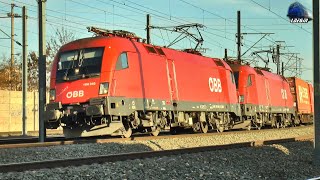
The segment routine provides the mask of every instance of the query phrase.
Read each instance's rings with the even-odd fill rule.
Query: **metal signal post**
[[[150,36],[150,29],[151,31],[150,24],[150,19],[151,19],[149,14],[147,14],[147,24],[146,28],[147,34],[147,44],[150,44],[151,43]]]
[[[13,72],[11,71],[13,71],[14,59],[14,16],[15,18],[14,13],[14,9],[15,5],[13,4],[11,4],[11,15],[10,13],[11,17],[11,58],[10,71],[9,75],[10,73],[9,80],[10,86],[10,90],[13,90],[12,79]]]
[[[27,99],[27,13],[26,8],[24,5],[22,9],[23,25],[23,39],[22,46],[23,44],[23,49],[22,54],[23,52],[22,72],[22,82],[23,90],[22,88],[23,93],[23,97],[22,102],[23,105],[22,110],[23,108],[22,115],[22,125],[23,123],[22,129],[22,133],[24,136],[27,135],[26,120],[27,122],[27,105],[26,107],[27,101],[26,103]]]
[[[279,43],[276,47],[276,60],[277,70],[277,74],[280,74],[280,46]]]
[[[240,11],[237,11],[237,59],[241,64],[241,15]]]
[[[45,19],[46,14],[45,10],[46,0],[38,0],[38,4],[39,32],[39,58],[38,62],[39,74],[39,141],[44,143],[46,136],[45,119],[45,115],[46,93],[46,41],[45,36],[46,28],[45,30],[46,17]]]

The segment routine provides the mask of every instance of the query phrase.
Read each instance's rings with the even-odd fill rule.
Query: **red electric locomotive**
[[[132,130],[137,131],[149,132],[157,136],[160,130],[168,126],[173,133],[179,127],[191,128],[195,131],[207,132],[209,126],[222,131],[226,129],[241,127],[245,124],[241,116],[241,111],[236,91],[236,86],[233,74],[228,64],[219,59],[210,58],[166,48],[158,47],[143,43],[132,33],[121,31],[109,31],[91,27],[90,30],[101,36],[77,40],[62,46],[54,60],[51,74],[50,91],[50,102],[46,107],[46,128],[52,128],[63,127],[65,136],[72,137],[99,135],[121,135],[127,137],[131,136]]]
[[[230,63],[231,68],[234,72],[238,90],[239,96],[239,100],[241,105],[242,115],[244,119],[251,120],[253,127],[260,129],[263,125],[270,125],[273,127],[284,127],[293,123],[295,119],[295,110],[293,106],[293,101],[289,85],[286,79],[282,76],[269,72],[265,69],[259,68],[254,68],[247,65],[241,65],[237,63]]]

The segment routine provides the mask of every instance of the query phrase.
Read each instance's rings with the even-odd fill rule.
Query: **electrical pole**
[[[147,44],[150,44],[151,43],[150,36],[150,28],[151,30],[150,25],[151,22],[150,21],[151,19],[149,14],[147,14],[147,24],[146,28],[147,32]]]
[[[313,73],[314,79],[314,127],[314,155],[313,164],[317,166],[320,166],[320,73],[319,52],[319,1],[317,0],[313,0],[313,59],[314,69]]]
[[[38,4],[39,32],[39,58],[38,62],[39,74],[39,140],[40,142],[44,142],[46,137],[45,120],[45,114],[46,94],[46,41],[45,36],[46,28],[45,30],[46,16],[46,11],[45,13],[46,5],[46,0],[38,0]]]
[[[296,54],[295,66],[296,64],[295,71],[295,76],[298,77],[298,58]]]
[[[279,43],[276,47],[276,60],[277,70],[277,74],[280,74],[280,46]]]
[[[13,71],[14,59],[14,6],[16,5],[12,4],[11,5],[11,57],[10,72],[10,78],[13,78],[11,76],[13,75]],[[13,88],[12,84],[12,80],[10,79],[10,90],[14,89]]]
[[[284,76],[284,62],[282,62],[281,71],[281,75]]]
[[[302,73],[302,66],[301,68],[302,64],[302,60],[304,59],[300,58],[299,59],[299,77],[301,77]]]
[[[11,18],[11,36],[10,34],[11,42],[11,59],[9,71],[9,76],[10,90],[13,90],[12,85],[12,80],[14,61],[14,43],[16,43],[20,45],[21,45],[21,44],[14,40],[14,35],[15,37],[14,30],[14,18],[17,17],[21,17],[20,15],[16,14],[14,14],[14,8],[16,5],[12,3],[11,6],[11,12],[9,13],[7,13],[7,17]]]
[[[9,78],[10,88],[10,90],[13,90],[12,82],[12,78],[14,77],[11,77],[13,74],[12,70],[13,72],[14,56],[14,10],[15,4],[11,4],[11,15],[10,13],[11,19],[11,58]]]
[[[237,11],[237,59],[241,65],[241,16],[240,11]]]
[[[229,60],[228,59],[227,50],[225,47],[224,56],[225,61]]]
[[[24,5],[22,9],[23,27],[23,49],[22,53],[23,53],[22,72],[22,82],[23,90],[22,88],[23,93],[22,106],[23,111],[22,114],[22,119],[23,123],[22,130],[22,135],[25,136],[27,135],[27,129],[26,125],[27,117],[27,105],[26,107],[27,101],[27,11],[25,6]]]

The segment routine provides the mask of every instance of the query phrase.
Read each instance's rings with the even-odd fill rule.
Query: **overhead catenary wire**
[[[210,32],[205,31],[203,32],[208,33],[215,36],[226,39],[226,37]],[[67,15],[72,17],[81,18],[86,20],[91,21],[91,19],[89,19],[73,15],[67,13]],[[52,12],[62,14],[62,13],[55,10],[49,9],[47,7],[47,10]],[[37,7],[34,5],[32,5],[24,2],[18,1],[17,2],[30,5],[31,6]],[[94,22],[101,23],[101,24],[105,23],[105,22],[94,20]],[[80,26],[80,23],[76,23],[74,20],[70,23],[79,24]],[[157,16],[162,18],[167,19],[166,17],[161,16],[157,15]],[[229,39],[227,39],[233,42],[235,40]],[[103,2],[101,3],[105,3],[105,2],[98,0],[97,1]],[[118,2],[113,0],[113,2],[115,2],[120,3]],[[129,6],[132,8],[135,8],[131,6]],[[174,22],[178,22],[180,21],[176,21]],[[75,2],[78,3],[79,5],[79,2]],[[47,16],[50,17],[50,15]],[[81,4],[83,4],[82,2]],[[128,6],[127,4],[126,6]],[[145,12],[147,12],[146,10]]]
[[[221,18],[225,19],[225,21],[228,20],[230,22],[237,23],[229,19],[223,17],[218,14],[214,13],[211,12],[202,8],[191,3],[184,0],[178,0],[180,1],[190,5],[190,6],[194,6],[193,7],[201,9],[201,10],[218,17]],[[260,4],[255,2],[255,1],[251,0],[254,2],[264,8],[268,10],[279,17],[281,16],[276,13],[270,10],[270,6],[269,4],[269,9],[265,8],[265,7],[260,5]],[[271,42],[273,46],[276,42],[274,38],[270,37],[270,39],[267,38],[267,40]],[[303,28],[299,26],[297,27],[299,27],[305,31],[309,33],[310,33],[310,32]],[[261,32],[260,31],[250,28],[251,29],[257,32]],[[247,27],[249,25],[242,25],[243,27]],[[286,20],[287,23],[288,21],[282,17],[280,18]],[[283,30],[289,30],[287,29],[280,29]]]
[[[137,3],[132,2],[127,0],[127,1],[132,3],[140,7],[145,8],[150,10],[150,11],[148,11],[132,6],[131,6],[126,3],[122,3],[115,0],[111,0],[111,1],[119,4],[125,6],[129,7],[133,9],[142,11],[143,12],[148,13],[152,15],[160,18],[165,20],[169,22],[172,22],[182,24],[182,22],[181,21],[188,23],[192,23],[194,22],[187,21],[183,19],[177,18],[176,18],[173,16],[172,15],[170,20],[167,16],[169,16],[168,14],[158,11],[148,7],[146,7]],[[225,37],[214,33],[212,33],[210,34],[218,37],[226,39],[225,38]],[[101,2],[106,4],[106,3],[100,0],[95,0]],[[180,20],[182,20],[180,21],[174,20],[174,18]],[[223,31],[219,31],[223,33],[225,32]],[[156,12],[159,14],[153,13],[154,12]],[[149,12],[151,11],[154,11],[152,12]],[[158,15],[161,14],[163,15]],[[210,29],[212,28],[207,28]],[[233,34],[232,32],[231,34]],[[232,39],[231,41],[233,41]]]
[[[173,16],[169,14],[164,13],[156,9],[149,8],[145,5],[142,5],[132,1],[128,0],[127,3],[115,0],[111,0],[107,2],[100,0],[95,1],[115,6],[119,8],[129,10],[137,14],[136,16],[140,15],[144,17],[145,14],[143,12],[151,14],[164,21],[169,22],[174,24],[178,23],[187,22],[191,22],[182,18],[184,17]],[[58,25],[63,26],[62,21],[56,21],[56,19],[63,19],[57,16],[64,15],[66,17],[73,17],[68,19],[64,25],[66,27],[73,30],[76,32],[83,33],[83,31],[79,30],[79,26],[84,27],[88,26],[87,22],[93,22],[97,24],[106,24],[106,22],[101,19],[95,18],[97,19],[86,18],[71,14],[71,12],[76,10],[66,11],[70,13],[60,12],[59,10],[47,9],[50,12],[48,13],[47,22],[56,26]],[[234,43],[234,39],[229,36],[225,34],[220,34],[220,33],[234,34],[230,31],[234,30],[229,28],[221,29],[216,29],[209,26],[208,28],[202,31],[205,34],[206,38],[211,37],[218,37],[216,38],[211,38],[210,41],[205,41],[205,43],[209,44],[216,47],[222,48],[221,43],[219,46],[220,38]],[[83,1],[79,2],[74,0],[70,0],[72,3],[83,4],[83,6],[104,12],[108,12],[108,16],[114,14],[114,11],[110,12],[106,10],[101,9],[101,7],[93,7],[92,4],[84,4]],[[211,14],[213,14],[220,19],[222,18],[229,22],[235,23],[234,18],[225,18],[218,14],[205,10],[204,11],[202,7],[202,11]],[[142,21],[139,22],[135,21],[137,25],[135,29],[142,30],[144,29],[144,22]],[[27,2],[18,0],[17,2],[24,4],[28,4],[36,8],[38,6]],[[119,24],[118,23],[119,27],[123,27],[134,28],[133,26],[128,26]],[[250,29],[246,26],[254,26],[254,24],[243,24],[243,27]],[[274,44],[274,40],[271,36],[267,40]],[[53,16],[51,12],[55,13],[60,15]],[[198,19],[208,19],[204,16]],[[230,51],[234,51],[232,49],[226,48]],[[226,24],[227,27],[232,25]],[[121,14],[122,16],[127,18],[126,16]],[[256,19],[254,18],[246,18],[249,19]],[[138,27],[141,23],[141,28]],[[245,44],[244,46],[250,46],[246,44]],[[186,2],[185,0],[180,0]],[[253,29],[255,31],[259,30]],[[216,34],[215,32],[220,32]],[[255,25],[258,27],[259,25]],[[9,3],[6,4],[10,5]]]
[[[53,18],[61,20],[63,18],[55,16],[48,14],[47,15],[47,19],[46,21],[53,24],[57,24],[62,26],[71,27],[73,28],[73,32],[74,30],[78,30],[79,31],[75,31],[76,32],[83,33],[83,31],[80,31],[78,29],[80,28],[77,26],[72,26],[68,24],[64,24],[59,22],[47,20],[50,18]],[[88,22],[95,21],[93,22],[104,24],[105,22],[100,21],[96,20],[92,20],[87,18],[84,18],[82,17],[69,14],[66,14],[72,17],[75,17],[83,20],[87,20]],[[84,27],[86,27],[89,25],[87,24],[80,23],[74,20],[65,20],[73,24],[80,25]],[[125,26],[120,24],[116,24],[116,26],[123,27],[132,27],[130,26]],[[59,12],[54,10],[48,9],[46,10],[54,12],[60,14],[62,14]],[[28,10],[35,13],[37,13],[37,11],[30,9]],[[23,4],[29,5],[35,7],[36,7],[35,5],[31,5],[26,3]],[[18,2],[22,3],[24,2],[19,1],[15,1]],[[36,20],[37,20],[37,18],[33,19]],[[109,24],[111,24],[110,22]]]
[[[102,12],[106,12],[113,15],[117,15],[116,16],[124,18],[129,19],[136,22],[143,23],[144,23],[144,22],[131,18],[130,17],[121,15],[113,12],[113,13],[107,11],[102,9],[98,8],[85,4],[81,3],[77,1],[72,0],[68,0],[74,3],[76,3],[90,8],[102,11]]]
[[[191,3],[184,0],[177,0],[196,8],[201,9],[201,10],[206,12],[217,17],[224,19],[228,21],[236,24],[236,22],[227,18],[224,17],[220,15],[207,10]],[[255,29],[249,27],[245,25],[240,25],[243,27],[245,27],[251,30],[261,33],[262,32]],[[271,40],[267,38],[265,38],[269,41],[273,43],[274,43],[274,41],[271,37],[272,40]]]

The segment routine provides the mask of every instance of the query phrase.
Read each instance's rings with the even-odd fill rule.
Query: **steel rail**
[[[131,141],[145,141],[158,139],[185,138],[203,137],[212,136],[221,136],[233,134],[240,134],[257,133],[273,131],[284,131],[289,129],[293,130],[298,129],[307,128],[310,126],[298,126],[296,127],[276,129],[263,129],[256,131],[241,130],[222,132],[224,133],[208,133],[202,134],[204,133],[183,134],[171,135],[170,133],[166,132],[161,133],[159,136],[151,136],[144,134],[136,135],[130,138],[122,138],[109,136],[99,137],[93,137],[74,139],[67,139],[63,140],[63,137],[57,137],[56,140],[53,138],[48,142],[38,142],[38,137],[35,142],[19,143],[12,143],[0,144],[0,149],[24,148],[45,147],[63,145],[79,144],[98,143],[109,143],[113,142],[114,143],[118,142]]]
[[[22,144],[31,143],[35,143],[39,141],[39,138],[37,137],[25,137],[21,138],[13,137],[15,138],[10,137],[8,138],[0,138],[0,145],[9,144]],[[51,142],[53,141],[57,141],[61,140],[59,141],[66,139],[63,137],[49,137],[48,136],[47,141]]]
[[[177,155],[194,153],[210,151],[224,150],[240,148],[253,147],[281,143],[301,141],[311,140],[315,137],[311,136],[299,136],[301,137],[279,139],[265,140],[261,140],[253,141],[231,144],[197,147],[187,148],[170,150],[150,151],[139,152],[118,154],[105,155],[84,157],[80,158],[59,159],[53,160],[43,161],[27,162],[23,163],[1,164],[0,167],[0,173],[17,172],[35,170],[48,168],[49,169],[61,167],[78,166],[96,164],[100,164],[108,162],[126,161],[127,160],[140,159],[160,157]]]

